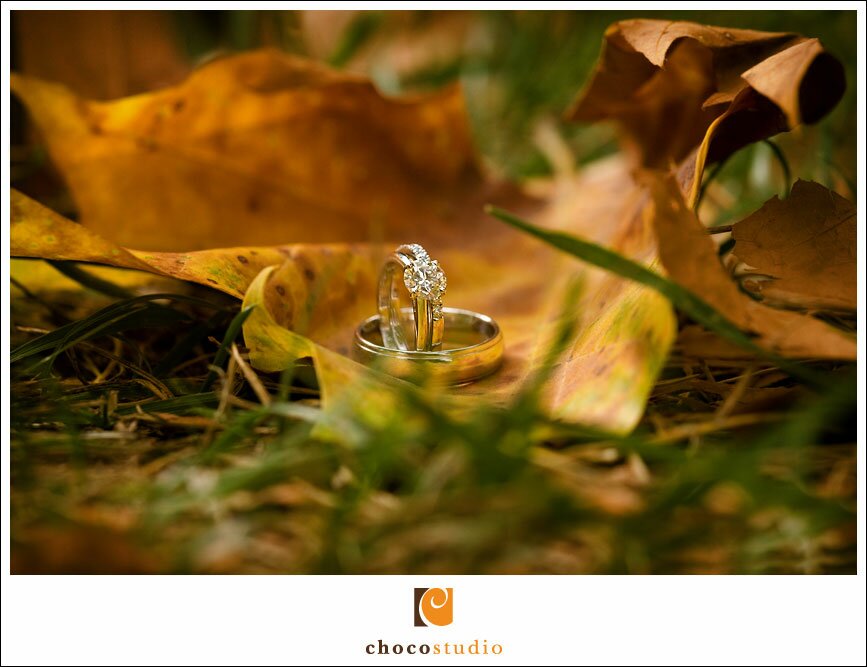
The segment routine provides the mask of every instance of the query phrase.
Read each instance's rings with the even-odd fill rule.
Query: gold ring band
[[[448,334],[439,351],[402,350],[384,346],[381,331],[381,315],[377,314],[363,321],[356,329],[354,344],[354,357],[364,364],[380,367],[383,371],[395,376],[411,379],[422,373],[449,384],[462,384],[474,381],[493,373],[501,365],[504,347],[501,331],[496,322],[488,316],[473,311],[455,308],[442,308]],[[410,309],[403,309],[407,316]]]

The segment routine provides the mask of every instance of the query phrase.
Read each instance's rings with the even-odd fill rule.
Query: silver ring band
[[[387,346],[382,337],[381,315],[375,315],[363,321],[356,329],[354,344],[354,357],[360,362],[381,367],[385,372],[396,376],[410,379],[418,376],[422,364],[428,375],[450,384],[462,384],[474,381],[491,374],[501,366],[504,347],[501,331],[496,322],[488,316],[468,310],[453,308],[443,308],[442,313],[450,336],[440,351],[424,351],[400,349]],[[410,309],[402,309],[408,317]]]

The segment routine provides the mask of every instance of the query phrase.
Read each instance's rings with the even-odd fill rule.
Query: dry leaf
[[[730,320],[746,331],[756,334],[758,343],[780,354],[795,357],[812,357],[838,359],[855,359],[856,353],[855,339],[815,318],[798,313],[774,309],[754,300],[740,290],[719,261],[716,247],[695,215],[687,206],[681,191],[672,177],[650,172],[647,177],[650,186],[653,204],[647,212],[656,230],[661,261],[672,279],[696,293]]]
[[[40,257],[52,259],[91,262],[147,271],[211,286],[241,299],[252,279],[265,267],[282,262],[285,258],[284,252],[277,248],[234,248],[186,253],[152,253],[125,249],[91,231],[86,227],[67,219],[17,191],[11,190],[11,207],[12,225],[10,243],[10,255],[18,257]]]
[[[447,303],[488,313],[500,323],[507,343],[504,366],[496,375],[455,391],[456,395],[499,401],[509,400],[538,365],[558,324],[565,284],[579,276],[584,280],[583,298],[578,306],[581,324],[561,364],[555,369],[546,398],[552,415],[619,431],[630,430],[641,416],[644,403],[674,337],[674,321],[669,302],[651,290],[599,270],[592,270],[543,244],[491,220],[479,211],[477,219],[468,218],[467,230],[479,229],[480,239],[468,233],[439,250],[428,248],[450,275]],[[337,388],[346,386],[349,377],[368,377],[347,357],[355,325],[374,310],[376,276],[385,248],[362,244],[301,244],[272,248],[233,248],[181,253],[144,252],[119,248],[13,190],[12,255],[64,258],[138,268],[203,284],[267,305],[245,323],[245,341],[251,349],[251,363],[263,370],[276,370],[303,356],[313,358],[321,382]],[[562,182],[544,209],[517,194],[501,201],[504,206],[532,215],[538,222],[612,244],[639,261],[654,261],[652,231],[640,219],[646,197],[621,160],[612,159],[584,172],[575,182]],[[267,268],[255,290],[247,288]],[[50,242],[42,252],[40,238]],[[290,325],[306,336],[288,331]]]
[[[65,177],[85,226],[122,245],[151,250],[191,250],[238,245],[267,245],[291,242],[365,241],[378,236],[395,237],[405,232],[407,218],[448,220],[456,192],[479,186],[479,180],[460,90],[453,87],[421,98],[396,100],[383,97],[369,81],[267,49],[212,62],[198,70],[179,86],[111,102],[86,101],[62,86],[12,74],[12,86],[38,124],[53,159]]]
[[[696,202],[705,162],[722,159],[742,146],[806,122],[815,122],[836,105],[846,87],[842,67],[816,40],[794,35],[710,27],[692,23],[634,19],[612,25],[606,33],[603,53],[593,77],[571,111],[572,119],[589,121],[612,119],[619,125],[626,140],[647,172],[654,204],[646,212],[659,237],[661,260],[673,279],[697,293],[737,325],[759,336],[759,343],[784,355],[853,358],[854,340],[817,319],[762,306],[743,294],[718,261],[716,248],[690,210]],[[688,348],[728,356],[736,352],[706,332],[691,332]],[[845,251],[854,252],[854,244]]]
[[[723,119],[714,127],[713,147],[708,147],[711,161],[723,158],[744,145],[804,122],[815,122],[837,104],[845,89],[843,66],[823,49],[818,40],[782,33],[770,33],[705,26],[693,23],[638,19],[618,22],[606,30],[603,52],[592,79],[574,105],[569,117],[581,121],[616,120],[643,166],[666,168],[689,157],[692,150],[702,142],[714,120]]]
[[[851,202],[819,184],[799,180],[795,184],[789,197],[782,201],[775,197],[732,228],[732,235],[736,242],[734,255],[748,266],[752,278],[742,279],[742,284],[768,304],[813,309],[844,310],[855,311],[857,303],[856,210]]]
[[[244,297],[243,308],[255,307],[244,324],[244,339],[248,347],[251,365],[263,371],[280,371],[291,366],[300,359],[310,359],[316,371],[325,418],[317,426],[317,436],[329,437],[331,430],[340,431],[340,425],[329,421],[331,415],[351,409],[356,416],[372,422],[388,417],[395,407],[395,397],[390,390],[402,382],[358,364],[346,356],[328,349],[276,323],[266,304],[273,287],[277,266],[264,269],[253,281]]]

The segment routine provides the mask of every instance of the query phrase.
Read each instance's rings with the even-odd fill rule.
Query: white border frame
[[[9,573],[9,226],[9,169],[3,169],[2,300],[2,459],[2,664],[322,664],[385,661],[391,663],[446,660],[452,664],[811,664],[865,664],[865,450],[865,229],[863,213],[865,190],[865,10],[862,2],[788,2],[784,9],[857,10],[858,280],[858,545],[857,576],[787,577],[467,577],[358,577],[11,577]],[[649,3],[645,2],[468,2],[411,2],[415,9],[621,9],[642,12],[652,9],[746,9],[784,11],[778,2]],[[471,641],[476,638],[503,643],[502,656],[366,656],[363,646],[380,638],[389,642]],[[446,628],[412,628],[411,615],[412,587],[433,585],[455,587],[455,624]],[[10,9],[72,8],[68,2],[6,2],[2,8],[3,101],[2,110],[2,165],[10,164],[9,113]],[[77,2],[74,9],[228,9],[239,5],[231,2]],[[319,2],[315,9],[398,9],[410,3],[380,2]],[[311,2],[243,2],[243,9],[311,8]]]

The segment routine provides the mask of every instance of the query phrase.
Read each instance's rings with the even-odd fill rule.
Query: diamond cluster
[[[413,298],[421,297],[430,300],[432,305],[432,316],[434,320],[442,319],[442,296],[446,289],[447,281],[445,275],[439,266],[437,260],[431,260],[428,254],[423,247],[417,244],[412,244],[404,247],[414,256],[413,263],[404,270],[404,283]]]

